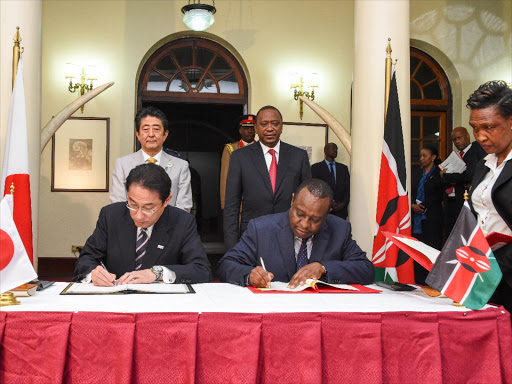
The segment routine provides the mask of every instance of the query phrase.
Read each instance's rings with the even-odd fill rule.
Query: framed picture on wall
[[[328,125],[326,124],[305,123],[295,122],[283,122],[283,130],[280,139],[289,144],[302,148],[308,153],[310,164],[322,161],[324,158],[324,147],[328,142]]]
[[[82,117],[71,117],[60,127],[52,138],[52,169],[51,192],[108,192],[109,188],[109,138],[110,118]]]

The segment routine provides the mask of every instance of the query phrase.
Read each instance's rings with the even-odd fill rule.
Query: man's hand
[[[297,286],[306,284],[306,279],[320,279],[325,272],[324,268],[322,264],[318,262],[314,262],[309,264],[308,264],[303,267],[298,271],[295,274],[292,278],[288,286],[288,287],[292,289],[297,287]]]
[[[144,270],[128,272],[119,278],[117,282],[118,285],[123,284],[144,284],[153,283],[156,279],[156,275],[149,269]]]
[[[425,213],[425,207],[421,204],[412,204],[411,207],[412,211],[418,214],[422,214]]]
[[[91,276],[93,285],[98,286],[104,286],[111,287],[115,285],[115,283],[116,275],[110,273],[101,266],[97,266],[92,272]]]
[[[249,285],[258,288],[269,288],[271,281],[275,276],[270,272],[265,271],[260,265],[251,270],[249,277]]]
[[[445,174],[447,170],[447,168],[442,169],[440,170],[440,174],[441,176]]]

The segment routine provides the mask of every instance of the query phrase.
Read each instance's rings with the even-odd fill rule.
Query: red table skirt
[[[295,313],[273,314],[198,313],[140,313],[132,314],[79,312],[0,312],[0,383],[61,383],[153,383],[430,383],[512,383],[512,332],[509,313],[501,308],[472,312],[421,313],[417,312],[361,313]]]

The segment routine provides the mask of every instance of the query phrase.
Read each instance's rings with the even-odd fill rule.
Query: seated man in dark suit
[[[335,215],[344,219],[347,219],[348,213],[348,206],[350,198],[350,177],[347,165],[335,162],[338,152],[338,146],[334,143],[329,143],[325,145],[324,150],[325,160],[312,165],[311,168],[312,177],[315,178],[320,179],[328,183],[333,191],[333,200],[331,214]]]
[[[264,216],[250,221],[247,229],[237,244],[219,261],[218,272],[221,281],[245,286],[268,287],[272,281],[290,282],[288,287],[292,288],[304,283],[307,278],[322,279],[330,283],[347,283],[368,284],[372,282],[374,277],[374,267],[363,252],[352,238],[350,223],[333,215],[328,215],[332,200],[332,191],[328,184],[318,179],[310,179],[299,186],[293,196],[290,211]],[[260,257],[264,260],[266,270],[261,266]]]
[[[148,283],[161,280],[166,283],[202,283],[211,281],[210,267],[205,251],[198,235],[194,217],[182,210],[168,205],[171,198],[171,180],[165,170],[160,166],[148,163],[137,166],[131,170],[126,180],[127,202],[114,203],[102,208],[95,230],[86,243],[75,266],[74,280],[90,283],[100,286],[111,286],[115,284]]]
[[[446,190],[445,213],[446,219],[445,232],[445,236],[448,237],[456,221],[464,202],[464,194],[467,189],[469,193],[470,184],[474,174],[475,167],[480,160],[487,155],[479,143],[475,142],[471,143],[469,133],[465,127],[457,127],[452,130],[451,137],[452,142],[456,149],[459,155],[466,164],[466,170],[461,173],[446,173],[446,171],[441,171],[441,179],[450,187]]]

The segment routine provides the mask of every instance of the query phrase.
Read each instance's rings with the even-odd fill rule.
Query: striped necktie
[[[302,238],[302,243],[298,253],[297,256],[297,271],[301,269],[303,267],[308,264],[307,249],[307,242],[309,238],[304,238],[303,240]]]
[[[267,152],[271,154],[272,158],[269,170],[269,174],[271,182],[272,189],[275,194],[276,188],[277,168],[277,162],[274,149],[269,149]]]
[[[146,229],[142,228],[138,237],[137,236],[136,245],[136,266],[135,270],[140,270],[142,266],[142,259],[146,253],[147,243],[149,239],[147,234]]]

